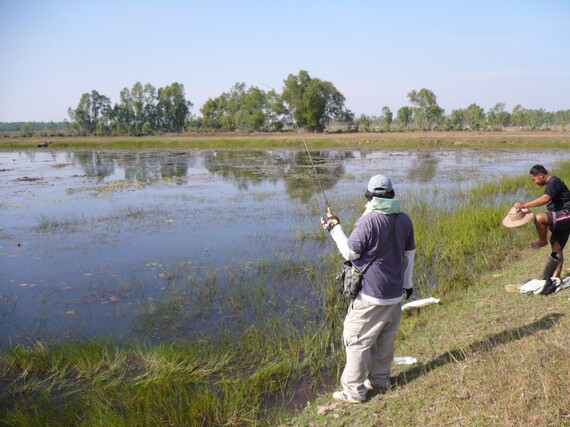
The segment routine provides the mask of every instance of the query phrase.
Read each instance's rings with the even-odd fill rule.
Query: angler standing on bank
[[[344,323],[343,336],[346,352],[346,364],[341,379],[342,391],[338,391],[333,394],[334,399],[350,403],[360,403],[366,400],[367,390],[385,391],[389,386],[389,377],[394,351],[395,335],[401,319],[401,303],[404,290],[408,299],[413,291],[412,277],[415,248],[413,225],[408,215],[400,211],[400,201],[394,198],[395,194],[390,179],[382,175],[375,175],[370,179],[365,196],[368,200],[364,214],[356,222],[353,230],[348,239],[342,229],[339,219],[328,209],[326,221],[322,219],[322,227],[329,231],[343,257],[351,261],[356,268],[362,271],[362,289],[351,303]]]

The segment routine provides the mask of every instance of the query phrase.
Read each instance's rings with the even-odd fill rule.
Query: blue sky
[[[356,114],[379,115],[383,105],[394,111],[408,103],[407,93],[413,89],[429,88],[436,94],[438,103],[447,112],[475,103],[487,110],[499,102],[504,102],[509,112],[517,103],[526,108],[543,108],[549,111],[570,109],[570,0],[481,0],[477,1],[413,0],[402,2],[379,0],[323,1],[273,0],[209,1],[145,0],[130,1],[36,0],[0,0],[0,121],[60,121],[68,117],[67,108],[76,107],[82,94],[95,90],[117,103],[121,90],[139,81],[161,87],[177,82],[184,84],[187,98],[195,105],[190,112],[197,115],[205,101],[228,91],[237,81],[266,90],[273,88],[280,91],[287,76],[306,69],[312,77],[332,82],[346,98],[346,106]]]

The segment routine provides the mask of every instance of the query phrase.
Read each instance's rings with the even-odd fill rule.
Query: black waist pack
[[[355,268],[349,260],[343,263],[340,273],[336,277],[336,281],[338,285],[339,293],[345,297],[352,299],[356,298],[357,294],[361,291],[362,287],[362,274],[356,267]]]

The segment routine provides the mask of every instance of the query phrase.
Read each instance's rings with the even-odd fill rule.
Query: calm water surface
[[[247,278],[248,270],[263,263],[278,264],[289,258],[314,262],[321,252],[335,250],[329,240],[299,239],[301,235],[320,232],[319,220],[325,204],[306,155],[301,151],[224,151],[202,150],[166,151],[39,151],[0,151],[0,347],[32,339],[141,336],[166,337],[164,324],[148,323],[149,314],[167,315],[193,312],[169,330],[176,335],[191,336],[199,332],[211,332],[248,310],[248,304],[232,294],[233,310],[227,309],[230,294],[216,291],[216,295],[203,283],[215,283],[216,288],[231,288],[237,281],[236,274]],[[368,177],[381,172],[391,177],[399,194],[429,199],[434,197],[445,198],[445,189],[527,172],[536,162],[548,166],[570,157],[564,152],[459,150],[451,151],[324,151],[311,153],[332,209],[348,196],[363,194]],[[286,287],[279,281],[265,283],[272,288],[284,287],[272,296],[277,299],[303,298],[302,293],[293,291],[294,279]],[[187,304],[171,308],[176,301],[192,299],[171,291],[184,282],[184,294],[200,290],[191,307]]]

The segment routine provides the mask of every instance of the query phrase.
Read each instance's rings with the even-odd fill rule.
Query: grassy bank
[[[376,133],[366,132],[344,133],[302,133],[310,148],[350,149],[383,148],[431,148],[435,147],[512,148],[568,149],[570,145],[570,131],[526,131],[506,130],[498,132],[398,132]],[[297,132],[284,132],[280,133],[256,133],[250,134],[228,133],[201,133],[138,137],[68,137],[38,138],[6,137],[0,140],[0,149],[21,149],[38,148],[38,144],[50,140],[51,144],[47,150],[56,149],[154,149],[158,148],[171,149],[200,148],[281,148],[302,149],[303,146]]]
[[[535,234],[531,225],[511,230],[499,225],[514,197],[535,197],[541,192],[526,175],[482,184],[470,190],[457,189],[447,195],[450,202],[436,208],[416,199],[404,198],[403,204],[414,220],[417,240],[416,283],[419,294],[441,298],[443,303],[405,314],[397,341],[397,354],[417,356],[420,365],[394,369],[395,389],[358,407],[332,406],[331,394],[343,365],[343,350],[340,339],[346,301],[340,300],[333,280],[341,262],[337,253],[312,260],[283,259],[281,265],[268,269],[269,273],[292,271],[298,279],[299,287],[308,297],[294,300],[293,315],[275,309],[279,302],[259,283],[251,283],[236,271],[234,289],[243,291],[240,310],[261,313],[238,337],[227,333],[213,339],[187,340],[157,344],[137,342],[114,343],[102,341],[43,343],[13,346],[0,354],[0,425],[13,426],[50,425],[177,425],[435,425],[558,425],[566,420],[569,340],[567,313],[569,290],[549,297],[529,297],[504,293],[503,285],[533,277],[541,271],[548,252],[524,250]],[[352,200],[337,201],[347,231],[362,209],[362,196]],[[294,421],[287,409],[294,403],[302,402],[306,393],[312,402]],[[569,183],[569,163],[559,166],[559,175]],[[267,266],[261,261],[256,266],[260,275]],[[323,415],[318,414],[320,406],[330,406]],[[161,312],[171,315],[169,305]],[[215,292],[208,282],[203,288]]]
[[[442,303],[405,313],[397,338],[396,356],[412,356],[418,358],[418,364],[411,366],[393,366],[391,390],[387,394],[374,395],[364,404],[355,406],[335,402],[328,393],[309,403],[303,412],[287,424],[291,426],[528,426],[570,426],[570,316],[570,288],[549,296],[527,295],[505,292],[505,285],[522,283],[540,276],[550,252],[549,246],[537,251],[528,248],[528,244],[536,238],[532,224],[516,229],[507,229],[498,225],[506,210],[489,202],[495,196],[514,199],[514,194],[523,189],[527,194],[519,199],[530,200],[543,192],[529,184],[528,176],[502,179],[500,183],[484,183],[468,191],[449,195],[460,204],[440,211],[445,218],[437,216],[437,221],[423,204],[412,209],[418,244],[415,277],[425,295],[442,298]],[[568,183],[570,164],[560,164],[555,173]],[[426,286],[436,280],[436,292],[426,292]],[[570,268],[566,265],[563,277],[570,275]]]
[[[541,273],[549,250],[532,251],[524,246],[505,260],[502,268],[484,275],[475,286],[448,294],[442,300],[441,304],[422,308],[404,318],[404,328],[397,341],[396,355],[415,356],[419,364],[412,366],[395,366],[393,372],[393,387],[388,393],[375,396],[365,403],[357,406],[335,403],[327,394],[309,404],[301,414],[287,425],[295,426],[570,426],[570,396],[568,392],[570,368],[570,289],[548,296],[531,296],[505,292],[504,285],[512,283],[523,283]]]

